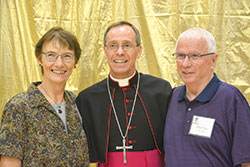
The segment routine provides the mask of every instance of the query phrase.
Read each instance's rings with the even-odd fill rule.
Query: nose
[[[122,55],[124,52],[123,48],[121,47],[123,46],[119,46],[116,53],[119,55]]]
[[[58,55],[58,56],[55,62],[55,65],[60,66],[61,66],[65,63],[64,62],[61,55]]]
[[[191,62],[189,56],[186,56],[182,63],[183,66],[190,66],[191,64]]]

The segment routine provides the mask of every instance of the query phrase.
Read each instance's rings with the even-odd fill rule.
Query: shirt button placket
[[[192,108],[190,107],[188,107],[187,110],[189,113],[192,111]],[[191,122],[189,116],[188,117],[188,118],[186,122],[188,124]],[[189,115],[191,114],[187,114]]]

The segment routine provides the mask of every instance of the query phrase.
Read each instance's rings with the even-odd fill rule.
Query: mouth
[[[183,71],[181,72],[185,75],[190,75],[194,73],[192,72],[187,72]]]
[[[66,73],[66,70],[54,70],[52,69],[51,71],[56,74],[62,74]]]
[[[128,61],[124,59],[117,59],[119,60],[115,60],[112,62],[117,63],[127,63]]]

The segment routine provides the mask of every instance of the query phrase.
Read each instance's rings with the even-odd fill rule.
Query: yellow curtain
[[[49,29],[54,26],[61,26],[75,34],[80,42],[83,51],[79,63],[68,81],[67,88],[77,94],[83,89],[97,82],[106,77],[109,71],[103,50],[103,34],[107,26],[114,21],[125,20],[131,22],[137,26],[141,32],[143,44],[143,53],[141,58],[137,62],[137,66],[139,71],[163,78],[171,82],[173,87],[183,84],[177,74],[175,60],[171,55],[174,51],[176,39],[180,33],[189,28],[194,27],[200,27],[208,30],[216,37],[219,56],[216,71],[219,78],[239,88],[250,103],[250,5],[249,0],[243,0],[239,1],[231,0],[181,0],[183,1],[175,0],[0,0],[0,116],[6,102],[13,96],[18,93],[26,90],[32,81],[41,80],[42,76],[34,54],[34,49],[35,45],[41,36]]]

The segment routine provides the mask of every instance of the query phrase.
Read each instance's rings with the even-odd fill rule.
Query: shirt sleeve
[[[238,91],[236,94],[234,101],[233,108],[235,115],[235,120],[234,135],[233,140],[232,155],[233,161],[235,166],[239,165],[243,163],[249,163],[250,161],[250,109],[248,104],[246,100],[242,94]]]
[[[2,155],[6,155],[17,158],[22,159],[23,152],[25,143],[23,138],[24,134],[24,116],[24,112],[26,108],[24,103],[19,103],[18,98],[14,97],[6,104],[3,113],[1,121],[0,132],[0,154]]]

